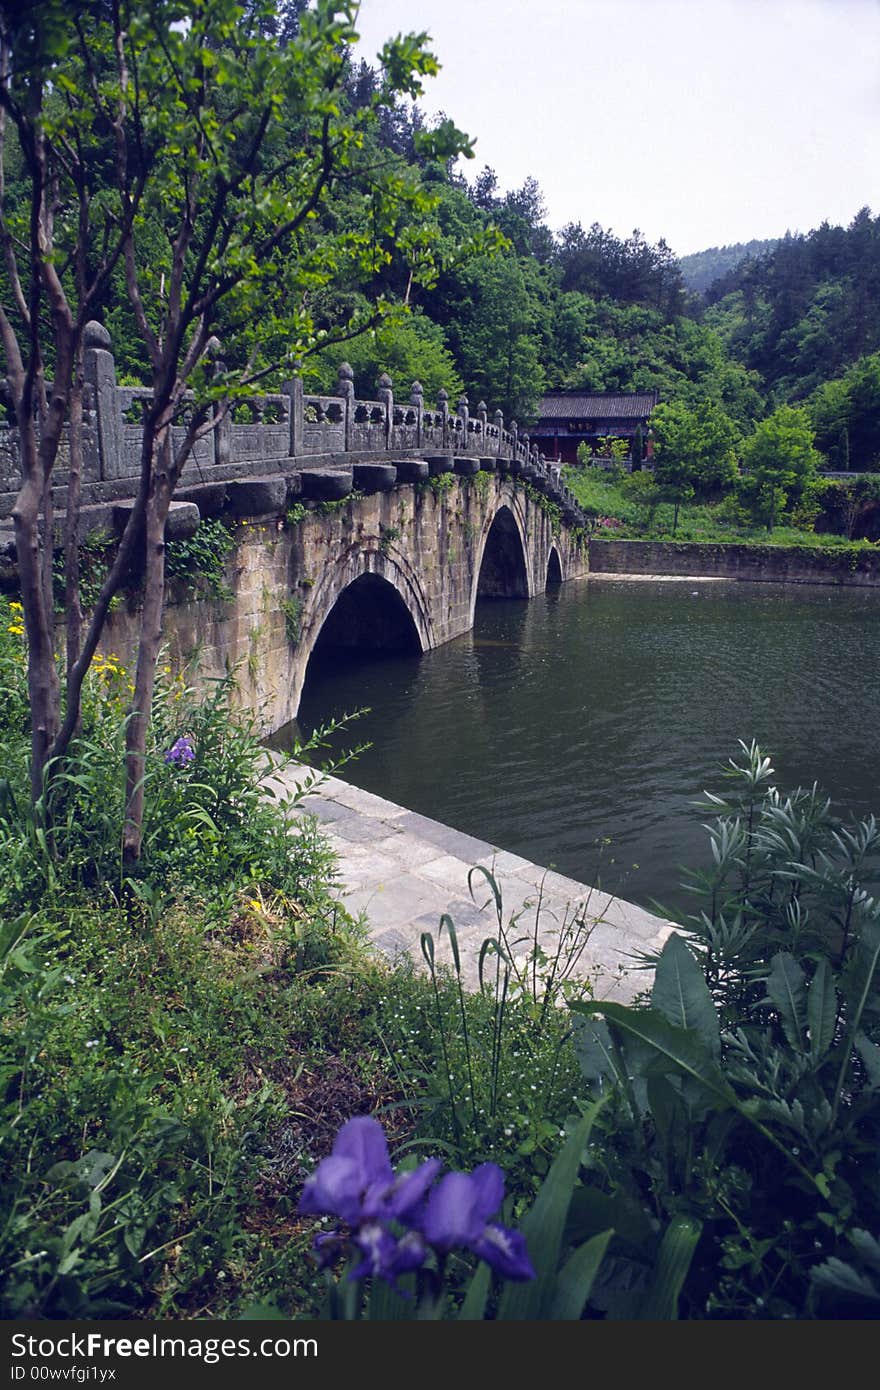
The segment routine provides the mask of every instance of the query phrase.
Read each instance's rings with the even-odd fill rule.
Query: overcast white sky
[[[429,115],[442,110],[477,140],[476,158],[462,166],[469,178],[489,163],[506,191],[533,174],[544,192],[548,224],[556,231],[567,221],[598,222],[624,236],[638,226],[653,243],[663,236],[678,255],[722,244],[812,229],[825,219],[846,225],[864,204],[880,214],[880,0],[362,0],[359,24],[363,55],[372,59],[385,39],[396,33],[427,30],[443,71],[427,84],[420,104]]]

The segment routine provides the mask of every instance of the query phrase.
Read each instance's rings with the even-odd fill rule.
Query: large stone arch
[[[437,645],[429,602],[420,578],[406,557],[398,551],[391,554],[352,545],[333,562],[325,566],[320,577],[309,593],[300,618],[300,632],[292,674],[293,687],[292,696],[294,712],[298,709],[308,664],[324,628],[339,601],[354,585],[368,577],[376,580],[376,594],[381,593],[381,585],[388,586],[407,615],[419,650],[424,651]]]
[[[469,626],[473,625],[476,602],[479,595],[484,562],[487,558],[487,546],[498,540],[503,548],[513,549],[508,556],[516,572],[508,594],[502,594],[499,589],[496,596],[532,598],[536,591],[528,536],[521,500],[512,489],[502,494],[496,507],[484,517],[476,550],[469,611]]]
[[[547,557],[545,587],[562,583],[566,577],[559,548],[554,542],[550,547]]]

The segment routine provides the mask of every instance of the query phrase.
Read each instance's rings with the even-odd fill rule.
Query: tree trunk
[[[31,410],[18,411],[24,479],[12,511],[28,650],[28,692],[31,715],[31,796],[35,804],[42,795],[46,760],[58,728],[60,705],[60,690],[54,652],[54,621],[51,606],[47,611],[44,568],[40,531],[40,511],[46,487],[45,474],[40,461],[36,438],[36,421]],[[51,536],[45,539],[51,553]]]
[[[145,563],[144,596],[138,645],[134,695],[126,731],[126,806],[123,833],[123,864],[130,866],[139,861],[142,845],[145,790],[145,755],[158,657],[161,643],[165,580],[165,528],[172,492],[168,477],[171,448],[171,430],[169,425],[158,447],[163,459],[160,475],[147,501],[145,521]]]
[[[82,637],[82,612],[79,588],[80,573],[79,564],[79,527],[83,450],[83,390],[82,353],[81,348],[77,350],[69,407],[69,467],[64,544],[65,566],[66,670],[69,675],[79,657]]]

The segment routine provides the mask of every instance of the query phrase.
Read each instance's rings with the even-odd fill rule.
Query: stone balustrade
[[[570,525],[584,522],[575,500],[560,481],[558,466],[548,462],[513,421],[506,425],[501,410],[490,412],[483,400],[473,409],[464,394],[452,409],[447,392],[441,389],[435,407],[427,403],[418,380],[397,397],[389,374],[380,375],[374,400],[357,399],[350,365],[342,363],[334,395],[306,393],[299,375],[286,382],[280,392],[239,400],[229,409],[216,408],[216,427],[197,442],[182,472],[181,490],[209,485],[275,479],[274,496],[283,477],[287,497],[340,498],[353,488],[370,491],[370,473],[361,465],[385,463],[384,486],[388,486],[387,465],[398,465],[397,482],[414,481],[408,462],[440,459],[473,461],[468,471],[497,470],[530,482],[562,508],[564,521]],[[101,324],[90,323],[84,333],[84,430],[83,503],[86,507],[124,501],[133,495],[139,474],[143,417],[153,397],[149,388],[118,386],[110,336]],[[0,529],[11,514],[21,475],[18,428],[9,417],[0,423]],[[65,508],[69,448],[64,438],[53,474],[53,503],[60,512]],[[183,440],[190,399],[174,432],[175,445]],[[253,487],[241,494],[254,499]]]

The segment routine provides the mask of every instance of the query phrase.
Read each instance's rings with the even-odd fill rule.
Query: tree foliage
[[[880,291],[880,219],[863,207],[846,229],[826,222],[807,235],[787,235],[774,250],[756,260],[746,260],[708,289],[706,321],[719,329],[732,355],[747,367],[758,372],[778,401],[799,400],[861,358],[880,350],[880,322],[876,309]]]
[[[0,188],[0,234],[5,270],[0,327],[11,397],[22,441],[23,483],[14,514],[28,644],[32,715],[32,795],[40,802],[47,773],[64,752],[78,723],[80,691],[113,597],[141,544],[145,546],[145,586],[134,694],[127,732],[127,806],[124,839],[128,858],[139,856],[142,829],[144,746],[159,644],[164,586],[164,527],[174,489],[193,448],[234,400],[279,364],[382,318],[385,296],[358,297],[330,330],[319,325],[320,296],[330,284],[370,283],[400,255],[400,209],[410,211],[404,254],[411,251],[413,280],[434,275],[430,237],[417,234],[435,201],[416,168],[376,156],[374,133],[382,112],[420,94],[422,79],[438,70],[421,34],[386,43],[373,87],[357,106],[348,99],[349,47],[355,41],[356,0],[317,0],[313,8],[291,7],[279,42],[277,12],[264,0],[243,9],[232,1],[134,0],[73,14],[60,0],[46,0],[26,10],[5,6],[0,34],[0,136],[4,181]],[[51,478],[65,429],[70,436],[72,476],[66,514],[75,552],[82,403],[81,355],[84,326],[115,295],[124,293],[125,313],[138,336],[152,394],[144,419],[139,486],[128,525],[82,641],[77,621],[70,624],[65,701],[55,668],[51,571]],[[421,134],[417,147],[423,160],[443,159],[468,147],[449,121]],[[232,337],[226,368],[217,366],[217,329]],[[350,191],[336,215],[325,215],[335,188]],[[68,546],[68,594],[77,592],[74,559]]]
[[[737,427],[719,406],[707,401],[692,409],[681,401],[659,405],[652,413],[650,422],[655,436],[655,480],[675,506],[673,529],[677,527],[679,505],[697,495],[704,498],[719,494],[731,486],[737,477],[736,452],[740,437]]]
[[[816,476],[819,456],[814,446],[812,425],[805,409],[782,405],[758,425],[743,447],[743,463],[747,476],[744,482],[744,495],[756,519],[764,521],[769,531],[775,525],[778,514],[801,499]]]

